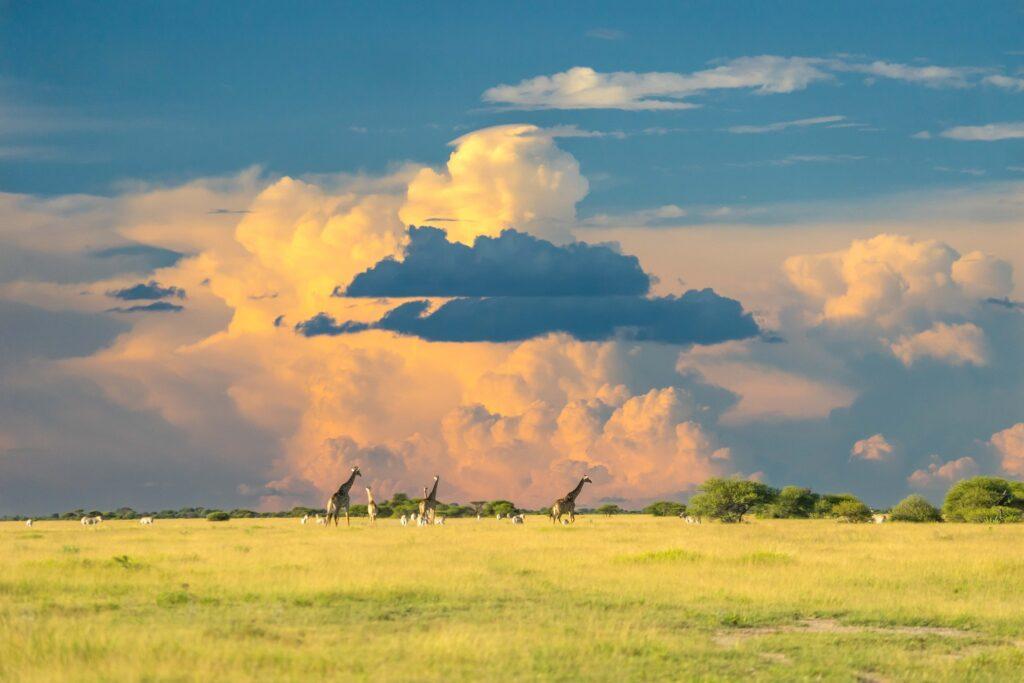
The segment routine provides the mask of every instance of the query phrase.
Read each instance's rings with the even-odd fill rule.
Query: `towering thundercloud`
[[[564,497],[559,499],[552,505],[550,515],[553,523],[560,522],[563,515],[567,515],[570,523],[575,522],[575,502],[585,483],[592,483],[592,480],[585,474],[581,479],[577,486]]]

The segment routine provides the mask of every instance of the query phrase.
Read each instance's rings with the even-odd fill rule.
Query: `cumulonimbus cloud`
[[[410,227],[403,260],[385,259],[357,276],[338,294],[350,297],[398,297],[589,296],[642,295],[648,292],[651,281],[635,256],[625,255],[606,245],[590,245],[580,242],[560,246],[512,229],[503,230],[498,237],[477,236],[472,246],[448,241],[444,230],[431,227]]]

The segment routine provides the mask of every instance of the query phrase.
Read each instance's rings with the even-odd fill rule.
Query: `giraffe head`
[[[358,466],[353,466],[351,471],[354,477],[355,476],[361,476],[361,472]]]
[[[582,478],[582,482],[589,483],[593,483],[589,476],[590,475],[585,474]]]

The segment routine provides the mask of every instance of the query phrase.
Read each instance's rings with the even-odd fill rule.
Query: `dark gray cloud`
[[[387,258],[359,275],[343,290],[339,287],[335,291],[335,296],[366,297],[493,297],[497,296],[550,297],[626,296],[647,294],[652,278],[643,271],[636,257],[622,254],[610,246],[578,243],[562,246],[510,229],[505,230],[497,237],[478,236],[472,247],[448,241],[444,230],[431,227],[409,227],[409,242],[402,262]]]
[[[111,343],[117,335],[129,329],[127,325],[108,316],[65,311],[51,311],[29,305],[0,300],[0,368],[9,365],[19,365],[31,358],[53,359],[88,356]]]
[[[163,301],[159,301],[148,304],[143,304],[126,307],[117,307],[108,309],[108,312],[117,313],[141,313],[156,312],[179,312],[185,309],[183,306]]]
[[[164,286],[152,279],[147,283],[138,283],[129,287],[105,292],[108,296],[128,301],[141,300],[152,300],[170,298],[184,299],[186,294],[183,289],[173,286]]]
[[[709,344],[755,336],[760,330],[751,315],[745,312],[737,301],[720,296],[710,289],[689,291],[680,297],[647,298],[622,296],[599,297],[507,297],[452,299],[428,314],[428,301],[411,301],[394,308],[375,323],[346,322],[338,323],[324,312],[295,326],[296,331],[306,336],[350,334],[370,329],[381,329],[434,341],[467,342],[506,342],[523,340],[556,332],[566,333],[580,340],[595,341],[616,337],[676,344]]]
[[[89,253],[91,257],[107,260],[116,260],[125,263],[122,272],[145,271],[174,266],[186,254],[164,248],[141,244],[131,244],[122,246],[99,249]]]

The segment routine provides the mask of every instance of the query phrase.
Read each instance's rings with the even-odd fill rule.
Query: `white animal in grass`
[[[500,513],[497,513],[496,516],[496,520],[500,521],[503,517],[504,516]]]
[[[445,516],[440,516],[434,521],[435,525],[444,525],[445,523]]]
[[[32,527],[33,525],[33,521],[32,519],[28,519],[27,521],[26,519],[26,526],[28,527]]]
[[[873,514],[872,518],[874,523],[878,524],[882,523],[887,522],[889,518],[889,514]]]
[[[408,515],[404,514],[400,517],[400,522],[403,527],[408,525],[409,521]]]
[[[426,516],[418,516],[417,514],[416,519],[417,526],[421,527],[425,527],[429,524],[428,520]]]
[[[308,524],[309,518],[308,514],[302,516],[301,520],[301,524],[304,525]]]
[[[523,514],[519,514],[511,517],[512,523],[515,525],[519,525],[524,524],[525,518]]]
[[[320,516],[322,515],[317,514],[315,518],[316,523],[319,525],[326,525],[327,521],[326,517]]]
[[[569,526],[570,522],[567,518],[564,518],[561,520],[561,524],[565,526]]]
[[[139,519],[139,524],[144,526],[148,525],[152,525],[154,521],[154,518],[150,516],[146,516]]]
[[[687,524],[700,524],[702,520],[698,517],[691,516],[687,516],[686,515],[685,520]]]
[[[96,515],[98,516],[86,516],[82,518],[81,523],[85,526],[91,526],[100,524],[103,520],[102,521],[102,516]]]

